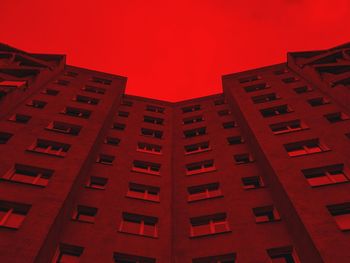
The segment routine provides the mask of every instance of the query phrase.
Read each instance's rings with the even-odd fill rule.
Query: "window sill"
[[[31,186],[39,188],[45,188],[47,185],[44,186],[44,185],[33,184],[25,182],[16,181],[3,178],[0,178],[0,181],[11,183],[13,183],[23,185]]]
[[[187,202],[190,203],[195,203],[200,201],[209,200],[215,199],[222,198],[225,196],[223,195],[219,195],[217,196],[211,197],[199,199],[191,200],[188,199]]]
[[[61,130],[60,130],[49,128],[46,127],[45,130],[46,130],[59,133],[65,134],[73,136],[77,136],[77,134],[72,134],[72,133]]]
[[[150,151],[139,149],[137,147],[136,151],[139,152],[151,154],[156,155],[162,155],[162,152],[158,152]]]
[[[38,151],[33,150],[29,149],[24,150],[27,152],[39,154],[51,156],[61,158],[63,158],[67,155],[58,155],[51,153],[49,153]]]
[[[160,203],[160,201],[158,200],[153,200],[141,198],[131,196],[127,195],[125,197],[127,198],[139,200],[148,202],[153,203]]]
[[[274,220],[268,221],[264,221],[258,222],[260,221],[255,221],[256,224],[264,224],[278,222],[282,220],[280,219],[276,219]]]
[[[323,150],[318,152],[306,153],[298,155],[290,155],[287,153],[290,158],[295,158],[303,156],[313,155],[315,154],[319,154],[331,151],[330,149],[326,149],[328,150]]]
[[[210,151],[213,149],[209,148],[208,149],[200,150],[199,151],[185,152],[186,157],[188,155],[192,155],[201,153]]]
[[[277,135],[286,134],[298,132],[306,130],[307,130],[311,129],[308,127],[303,128],[294,130],[290,130],[278,132],[273,132],[274,135]]]
[[[193,236],[189,236],[190,239],[193,239],[207,237],[216,236],[221,234],[232,233],[232,230],[228,230],[226,231],[215,233],[211,233],[200,235]]]
[[[325,186],[337,185],[349,183],[350,181],[348,180],[349,181],[340,182],[330,183],[317,185],[313,185],[309,184],[312,188],[317,188],[321,187],[321,188]]]
[[[131,171],[133,172],[145,174],[157,176],[160,176],[160,173],[154,172],[149,172],[136,169],[133,169],[132,167]]]
[[[218,170],[215,168],[211,169],[210,169],[202,171],[186,172],[186,175],[189,176],[201,174],[212,172],[214,172]]]
[[[121,233],[134,236],[149,238],[153,239],[157,239],[160,237],[156,236],[152,236],[144,235],[133,233],[127,232],[120,230],[117,231],[120,233]]]

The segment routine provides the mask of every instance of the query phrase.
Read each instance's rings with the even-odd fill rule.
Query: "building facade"
[[[327,50],[288,53],[288,62],[223,76],[223,93],[174,103],[124,94],[127,78],[66,65],[64,55],[32,54],[1,44],[0,51],[0,262],[9,263],[33,262],[38,263],[98,262],[137,263],[249,263],[280,262],[287,263],[350,262],[350,120],[350,43]]]

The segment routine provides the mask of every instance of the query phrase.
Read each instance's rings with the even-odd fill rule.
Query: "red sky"
[[[69,64],[121,75],[128,77],[127,93],[130,94],[174,101],[221,92],[221,75],[285,61],[287,51],[321,49],[330,47],[350,41],[350,0],[344,0],[209,0],[98,0],[0,0],[0,41],[30,52],[55,53],[65,53]]]

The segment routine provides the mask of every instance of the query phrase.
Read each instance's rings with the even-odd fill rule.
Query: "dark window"
[[[40,93],[48,95],[55,96],[59,94],[59,91],[58,90],[50,89],[46,89],[44,90]]]
[[[244,154],[238,154],[234,155],[234,159],[236,164],[245,164],[250,163],[254,161],[253,157],[250,154],[246,153]]]
[[[289,72],[288,69],[279,69],[273,72],[275,73],[273,74],[277,75],[281,75]]]
[[[113,124],[112,128],[118,130],[124,130],[126,126],[125,124],[119,123],[113,123]]]
[[[201,110],[201,106],[198,104],[194,105],[193,105],[185,107],[182,108],[182,112],[185,113],[192,112],[196,111]]]
[[[93,223],[95,222],[95,218],[97,214],[98,210],[97,208],[80,205],[78,205],[73,215],[72,219],[76,221],[88,223]]]
[[[43,109],[46,106],[47,102],[43,101],[36,100],[32,100],[30,101],[25,105],[35,108]]]
[[[122,253],[115,253],[113,254],[114,262],[117,263],[156,263],[156,259],[152,258],[139,256]]]
[[[274,206],[270,205],[269,206],[257,207],[252,209],[253,213],[254,214],[256,223],[261,223],[270,222],[279,221],[280,219],[279,213],[277,211]]]
[[[158,236],[157,229],[158,218],[155,217],[136,214],[127,213],[123,212],[122,215],[122,221],[118,231],[133,234],[150,237],[156,237]]]
[[[78,95],[76,95],[73,99],[73,100],[78,102],[83,103],[94,105],[97,105],[99,103],[99,99],[86,96]]]
[[[79,261],[79,259],[82,254],[84,250],[84,248],[82,247],[65,244],[62,244],[62,242],[59,246],[58,252],[55,256],[52,262],[53,263],[78,263]]]
[[[331,103],[330,102],[327,98],[321,97],[317,97],[319,98],[313,98],[306,101],[313,107],[319,106],[327,104]]]
[[[129,112],[121,111],[119,111],[118,114],[119,117],[123,117],[127,118],[129,116]]]
[[[311,87],[307,86],[299,86],[301,87],[294,88],[294,91],[298,94],[300,94],[313,91],[313,89]]]
[[[197,116],[190,117],[188,118],[184,118],[183,120],[183,124],[188,125],[186,124],[191,124],[204,121],[204,120],[203,116],[199,115]]]
[[[96,162],[101,164],[112,165],[114,160],[115,160],[115,157],[111,155],[101,154],[100,154],[97,159]]]
[[[90,117],[91,113],[91,111],[84,109],[72,107],[65,107],[63,111],[61,113],[69,116],[83,118],[88,119]]]
[[[86,86],[81,89],[87,92],[101,94],[105,94],[106,90],[106,89],[98,87],[86,85]]]
[[[81,126],[63,122],[53,121],[45,128],[48,130],[54,131],[56,132],[63,133],[71,135],[78,135],[80,132],[82,127]]]
[[[303,169],[302,172],[304,176],[312,187],[319,186],[334,184],[349,182],[348,173],[349,172],[345,172],[344,165],[342,164],[334,164],[336,165],[331,165],[307,169]]]
[[[329,212],[334,218],[340,230],[345,231],[346,231],[350,230],[350,202],[347,202],[343,203],[331,205],[328,205],[327,208]]]
[[[244,90],[247,92],[253,92],[266,89],[271,87],[266,83],[259,83],[261,84],[257,84],[249,86],[244,87]]]
[[[288,105],[278,105],[280,106],[276,106],[269,108],[261,109],[260,111],[263,117],[269,117],[281,115],[289,113],[293,111]]]
[[[141,142],[140,141],[137,145],[137,151],[142,152],[150,153],[155,154],[161,154],[162,147],[159,145],[152,144]]]
[[[210,150],[209,143],[207,140],[206,142],[204,142],[188,145],[184,146],[185,152],[186,154],[190,154],[202,152]]]
[[[229,121],[231,122],[226,122],[222,123],[222,125],[224,129],[228,129],[238,127],[237,123],[234,121]]]
[[[185,137],[185,138],[189,138],[199,136],[206,134],[206,127],[199,127],[201,128],[190,129],[192,130],[187,130],[183,131],[183,133]]]
[[[227,219],[226,213],[216,213],[218,214],[214,214],[205,216],[195,217],[190,219],[191,227],[190,231],[190,236],[193,237],[203,236],[221,233],[224,233],[230,231]]]
[[[235,253],[231,253],[229,254],[221,255],[205,257],[197,258],[192,259],[192,263],[235,263],[236,261],[236,255]]]
[[[13,135],[13,134],[5,132],[0,132],[0,144],[6,144],[10,139]]]
[[[328,151],[329,149],[328,147],[320,143],[319,139],[309,139],[311,140],[306,140],[285,144],[284,143],[284,147],[288,154],[288,155],[292,157],[297,156],[310,154]]]
[[[269,256],[272,263],[298,263],[300,262],[292,247],[288,246],[286,247],[281,247],[269,249],[267,249],[267,252]]]
[[[119,145],[120,141],[120,139],[119,138],[107,136],[105,140],[105,143],[110,145],[117,146]]]
[[[281,98],[275,93],[268,93],[270,94],[265,94],[257,96],[252,97],[252,100],[254,104],[257,104],[273,101]]]
[[[208,184],[193,186],[187,188],[188,192],[188,201],[190,202],[195,201],[208,199],[212,198],[221,197],[223,196],[220,188],[220,184],[218,183],[211,183],[209,184]]]
[[[0,200],[0,227],[8,228],[13,229],[19,229],[29,211],[31,207],[31,205],[12,202],[4,201],[5,200]]]
[[[39,139],[37,139],[35,143],[30,146],[27,150],[33,152],[46,154],[55,156],[64,157],[68,151],[70,149],[71,145],[64,143],[54,141]]]
[[[59,79],[54,82],[57,84],[63,86],[68,86],[70,83],[70,81],[61,79]]]
[[[296,77],[292,76],[294,77],[290,77],[282,79],[283,82],[287,84],[292,83],[299,81],[300,81],[300,79]]]
[[[348,120],[349,118],[349,116],[344,113],[340,112],[335,112],[337,113],[332,113],[324,115],[325,118],[331,123],[342,122],[340,121]]]
[[[103,78],[97,77],[92,77],[91,81],[95,83],[103,84],[105,85],[109,85],[113,82],[111,80]]]
[[[249,76],[238,79],[239,83],[245,83],[255,81],[261,79],[261,77],[257,75],[251,75],[253,76]]]
[[[150,116],[144,116],[144,122],[150,123],[154,124],[163,125],[164,121],[164,119]]]
[[[128,197],[139,199],[156,202],[159,202],[160,198],[159,196],[160,190],[160,188],[158,187],[147,185],[133,183],[129,183],[129,188],[127,194]]]
[[[123,106],[132,107],[133,103],[132,101],[124,100],[123,99],[122,104]]]
[[[252,176],[250,177],[244,177],[241,179],[243,184],[243,188],[247,190],[250,189],[256,189],[264,187],[264,182],[263,182],[261,177],[259,176]]]
[[[272,124],[271,123],[270,128],[275,135],[280,134],[293,132],[303,130],[308,128],[306,125],[306,124],[299,120],[290,120],[292,121],[283,122]]]
[[[240,144],[244,143],[244,140],[242,136],[231,136],[233,137],[228,137],[227,140],[229,144],[229,145],[233,145]]]
[[[227,109],[223,110],[221,110],[217,112],[219,116],[225,116],[231,114],[231,111]]]
[[[87,188],[103,190],[106,188],[106,184],[108,183],[108,179],[106,178],[101,177],[91,176],[88,181],[86,185]]]
[[[214,165],[214,160],[206,160],[202,161],[188,164],[186,166],[186,173],[187,175],[191,175],[208,172],[213,171],[217,170],[216,169]]]
[[[27,123],[31,118],[31,116],[22,114],[15,114],[13,115],[7,120],[12,121],[19,123]]]
[[[64,76],[73,77],[74,78],[78,76],[78,73],[71,71],[65,71],[64,74]]]
[[[146,111],[148,111],[160,113],[164,113],[165,109],[166,108],[152,105],[147,105],[146,107]]]
[[[160,164],[149,162],[136,160],[134,161],[133,162],[132,171],[144,173],[156,175],[159,175],[161,166]]]
[[[141,128],[141,133],[142,135],[156,138],[161,139],[163,136],[163,132],[158,130],[149,129],[145,128]]]

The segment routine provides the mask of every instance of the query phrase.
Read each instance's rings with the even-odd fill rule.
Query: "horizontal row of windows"
[[[97,84],[110,85],[112,82],[112,80],[104,78],[92,76],[89,80],[90,81]],[[54,83],[58,85],[64,86],[68,86],[70,83],[70,81],[65,79],[57,79]],[[76,78],[74,77],[78,76],[78,73],[71,71],[66,71],[64,74],[64,76]],[[70,72],[72,73],[67,73]]]

